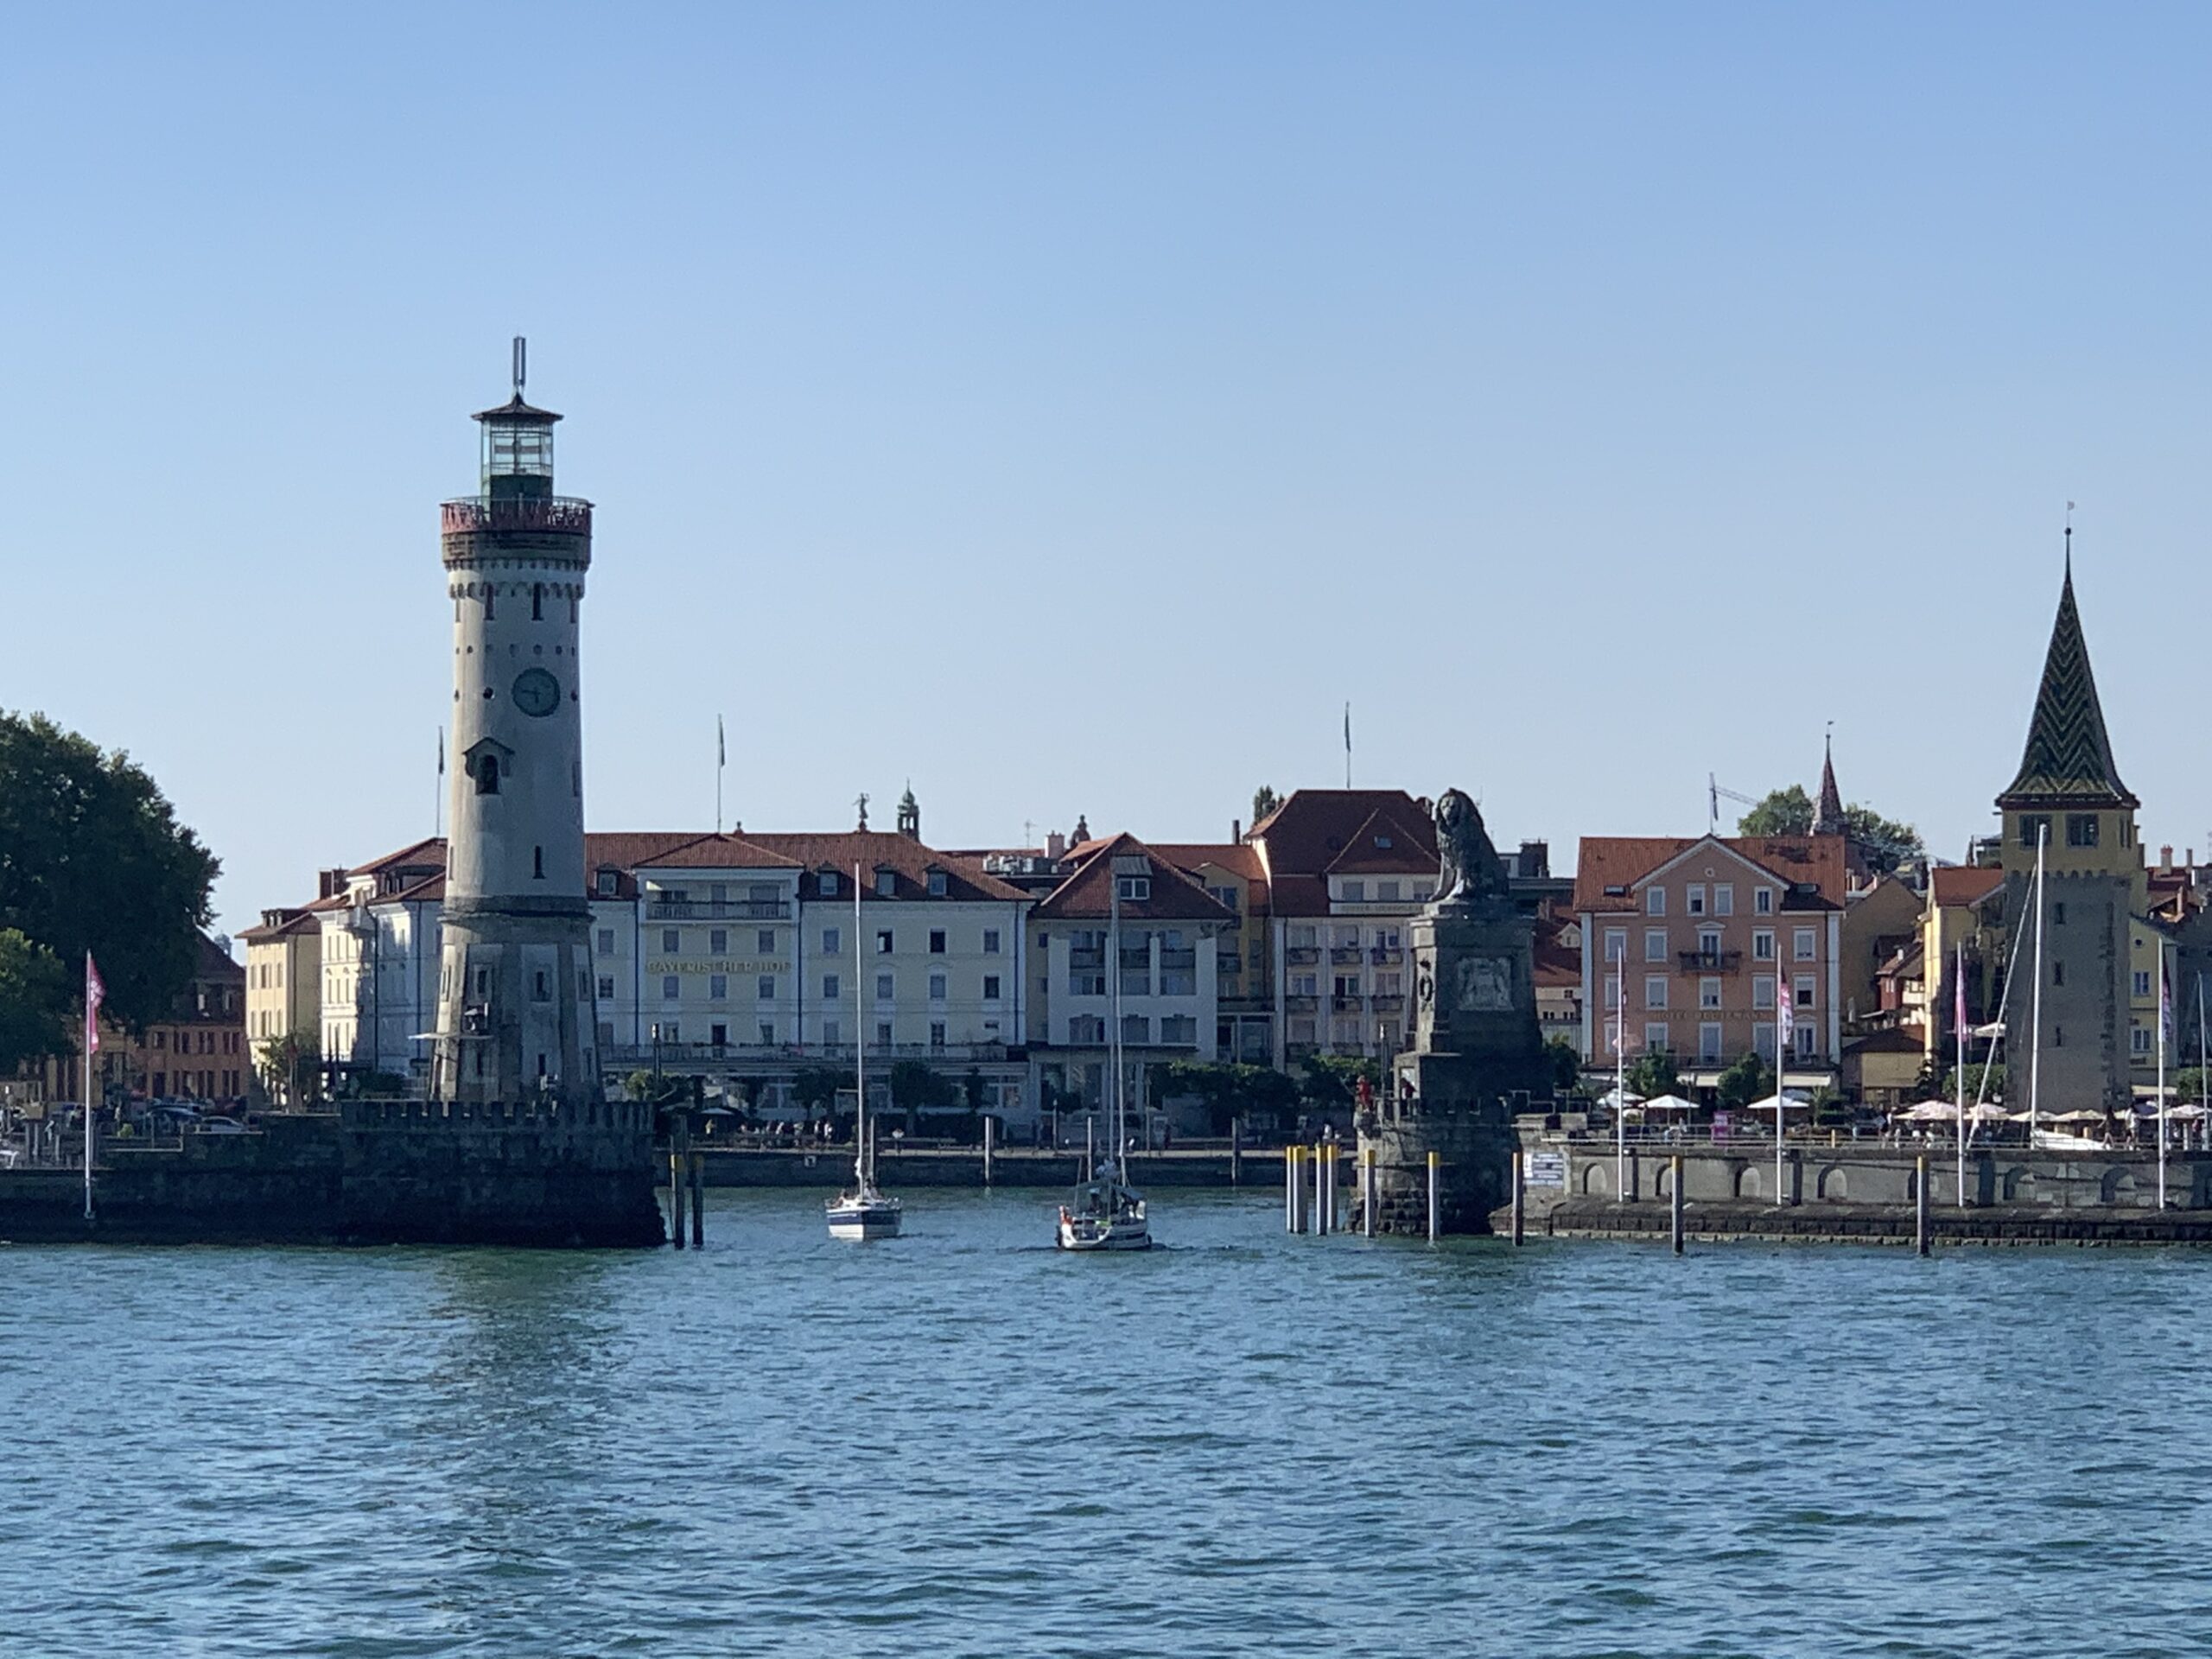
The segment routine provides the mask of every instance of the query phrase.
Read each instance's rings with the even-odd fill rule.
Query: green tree
[[[77,1045],[77,1020],[72,1017],[71,1006],[75,995],[73,975],[52,951],[16,929],[0,930],[0,1073],[11,1073],[24,1061],[69,1053]]]
[[[1649,1100],[1661,1096],[1680,1093],[1680,1079],[1675,1060],[1670,1053],[1660,1052],[1646,1053],[1631,1061],[1627,1069],[1627,1084],[1630,1091]]]
[[[1573,1091],[1580,1075],[1580,1057],[1574,1044],[1564,1037],[1554,1035],[1546,1040],[1546,1056],[1551,1068],[1554,1095],[1563,1096]]]
[[[45,948],[66,968],[61,1004],[42,1006],[41,1015],[68,1015],[76,1003],[75,971],[88,950],[97,957],[106,989],[106,1013],[133,1030],[167,1014],[190,981],[219,861],[182,825],[151,778],[120,752],[105,755],[91,742],[41,716],[0,713],[0,927],[17,930]]]
[[[1978,1101],[2000,1101],[2004,1096],[2006,1068],[2002,1063],[1987,1065],[1970,1064],[1964,1069],[1965,1096],[1969,1103]],[[1941,1098],[1955,1102],[1958,1097],[1959,1078],[1958,1067],[1945,1069],[1939,1084]]]
[[[1900,862],[1924,855],[1924,843],[1912,825],[1887,818],[1870,807],[1855,804],[1844,807],[1847,833],[1858,842],[1868,864],[1878,872],[1895,869]],[[1746,836],[1809,835],[1815,816],[1814,803],[1801,785],[1771,791],[1739,818],[1738,833]]]
[[[799,1069],[794,1077],[791,1087],[792,1097],[804,1113],[810,1116],[822,1112],[833,1111],[839,1090],[845,1084],[850,1074],[836,1068],[823,1066],[806,1066]]]
[[[1281,805],[1281,798],[1272,786],[1263,784],[1255,791],[1251,803],[1252,823],[1255,827]]]
[[[1721,1072],[1717,1081],[1718,1104],[1731,1109],[1738,1109],[1774,1093],[1774,1071],[1756,1052],[1746,1052]]]
[[[1226,1135],[1235,1118],[1280,1114],[1294,1108],[1300,1096],[1297,1084],[1287,1076],[1268,1067],[1237,1064],[1177,1061],[1164,1065],[1160,1095],[1194,1096],[1205,1102],[1211,1135]]]
[[[314,1100],[320,1054],[318,1038],[315,1033],[303,1029],[264,1039],[255,1050],[257,1066],[267,1088],[289,1105],[305,1103]]]
[[[1344,1109],[1353,1103],[1357,1082],[1363,1077],[1379,1095],[1382,1071],[1379,1061],[1358,1055],[1318,1053],[1306,1058],[1300,1084],[1300,1095],[1314,1107],[1324,1110]]]

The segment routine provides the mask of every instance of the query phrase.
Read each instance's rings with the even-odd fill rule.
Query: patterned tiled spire
[[[1843,806],[1833,767],[1832,738],[1825,745],[1823,768],[1819,796],[1813,826],[1814,835],[1843,835],[1848,832]]]
[[[1996,803],[2000,809],[2049,804],[2134,809],[2139,804],[2118,775],[2081,626],[2071,578],[2069,556],[2041,683],[2018,773]]]

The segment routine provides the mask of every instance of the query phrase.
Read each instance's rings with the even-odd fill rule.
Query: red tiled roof
[[[1535,982],[1540,988],[1580,985],[1583,969],[1580,949],[1560,944],[1561,936],[1573,923],[1567,917],[1539,918],[1534,944]]]
[[[1327,874],[1436,874],[1440,866],[1431,835],[1417,837],[1403,825],[1397,815],[1383,809],[1370,814],[1349,839],[1344,849],[1326,868]]]
[[[1248,843],[1146,843],[1148,849],[1186,871],[1194,872],[1200,865],[1211,864],[1230,872],[1244,880],[1264,887],[1268,875],[1257,850]]]
[[[1579,847],[1573,902],[1576,909],[1596,912],[1635,910],[1637,903],[1629,893],[1607,893],[1609,888],[1629,890],[1688,849],[1709,840],[1738,854],[1785,884],[1811,883],[1817,888],[1821,905],[1840,906],[1849,891],[1848,843],[1842,836],[1700,837],[1583,837]],[[1783,909],[1802,908],[1804,901],[1784,895]]]
[[[1939,866],[1930,872],[1931,893],[1934,902],[1940,907],[1972,906],[1983,900],[2003,884],[2004,874],[2002,868],[1974,866]]]
[[[833,870],[848,876],[856,863],[869,875],[887,867],[897,876],[896,898],[925,898],[927,877],[932,868],[945,872],[948,899],[1024,901],[1030,895],[984,871],[978,861],[933,849],[909,836],[892,831],[852,830],[841,832],[747,834],[747,841],[787,857],[806,870]]]
[[[1274,912],[1285,915],[1326,915],[1330,908],[1325,875],[1375,814],[1388,813],[1415,840],[1428,868],[1433,869],[1436,852],[1428,810],[1402,790],[1298,790],[1250,832],[1249,839],[1262,854]]]
[[[278,912],[278,919],[273,923],[265,922],[243,931],[237,936],[241,942],[251,944],[271,943],[280,938],[319,930],[310,907],[289,907]]]
[[[1087,843],[1093,850],[1039,906],[1035,913],[1039,919],[1103,919],[1111,914],[1115,856],[1138,854],[1145,858],[1151,877],[1148,899],[1122,901],[1119,911],[1123,919],[1135,922],[1178,920],[1226,925],[1236,922],[1236,913],[1211,897],[1192,874],[1126,833],[1103,842]]]
[[[798,860],[761,845],[748,837],[728,835],[706,835],[637,860],[637,866],[650,868],[790,868],[799,867]]]

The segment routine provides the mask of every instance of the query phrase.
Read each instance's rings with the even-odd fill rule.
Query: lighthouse
[[[580,622],[592,540],[592,504],[554,493],[554,425],[563,417],[524,401],[524,341],[516,339],[512,400],[474,415],[481,433],[479,493],[442,505],[442,549],[453,614],[452,770],[449,779],[449,835],[432,1096],[445,1102],[593,1101],[600,1092],[582,817]]]

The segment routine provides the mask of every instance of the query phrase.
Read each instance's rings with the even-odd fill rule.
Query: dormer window
[[[493,738],[481,738],[462,753],[461,763],[463,772],[474,780],[476,795],[484,796],[499,795],[505,774],[511,770],[513,752]]]
[[[499,769],[498,757],[488,753],[479,761],[475,772],[476,792],[480,795],[496,795],[499,793]]]
[[[1123,902],[1143,902],[1149,900],[1151,891],[1149,876],[1123,875],[1116,877],[1116,896]]]
[[[616,896],[618,889],[618,872],[611,869],[601,869],[597,874],[597,892],[601,896],[611,898]]]
[[[1344,879],[1342,883],[1342,899],[1347,902],[1363,902],[1365,899],[1365,885],[1363,879]]]
[[[896,890],[896,872],[887,869],[880,869],[875,874],[875,891],[880,897],[893,897]]]
[[[833,898],[838,895],[839,880],[836,871],[823,871],[818,874],[818,892],[823,898]]]
[[[941,870],[932,869],[927,873],[927,892],[931,898],[941,898],[946,896],[948,888],[946,873]]]
[[[1386,834],[1378,834],[1374,838],[1374,844],[1378,849],[1387,850],[1392,849],[1393,843],[1391,836]]]

